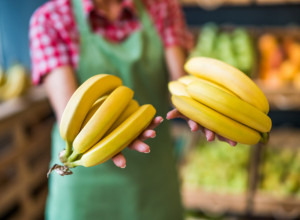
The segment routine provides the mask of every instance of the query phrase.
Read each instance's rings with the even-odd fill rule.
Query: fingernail
[[[155,138],[156,137],[156,133],[155,131],[151,134],[154,135],[150,138]]]
[[[147,137],[151,138],[155,138],[156,136],[156,132],[154,130],[150,130],[146,132],[149,132],[145,134]]]
[[[146,146],[142,146],[141,151],[144,153],[150,153],[150,147]]]
[[[126,164],[122,165],[124,166],[121,166],[122,169],[126,168]]]
[[[162,117],[159,123],[162,123],[164,120]]]
[[[198,130],[194,127],[192,128],[191,129],[192,132],[196,132]]]

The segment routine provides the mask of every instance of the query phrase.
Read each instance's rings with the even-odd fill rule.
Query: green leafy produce
[[[190,57],[202,56],[207,57],[215,58],[223,61],[239,69],[246,74],[251,77],[252,70],[254,66],[255,62],[255,58],[254,47],[252,43],[252,40],[248,32],[243,28],[238,28],[231,31],[221,31],[217,25],[213,23],[206,23],[202,28],[198,36],[197,42],[195,47],[193,51],[191,52]]]
[[[232,42],[234,49],[236,59],[237,63],[237,68],[238,68],[242,71],[250,75],[252,69],[254,64],[254,54],[253,45],[251,39],[251,38],[246,30],[241,28],[235,29],[232,35]]]
[[[261,179],[259,186],[260,190],[265,192],[277,196],[285,196],[298,195],[300,198],[300,150],[292,149],[288,147],[282,148],[277,148],[269,146],[264,153],[263,162],[260,167]]]
[[[199,56],[214,57],[214,47],[218,32],[218,28],[216,24],[212,23],[208,23],[203,26],[203,27],[200,34],[199,33],[195,49],[194,50],[191,55],[192,56]]]
[[[231,36],[229,33],[223,32],[218,36],[218,38],[216,44],[215,53],[217,58],[225,62],[230,65],[235,66],[233,67],[238,67],[238,64],[235,55],[234,51],[234,47],[232,43]]]
[[[248,178],[248,167],[250,150],[249,146],[239,144],[235,147],[230,147],[227,143],[216,141],[211,143],[200,143],[198,147],[192,150],[187,157],[187,163],[182,168],[181,172],[183,180],[183,185],[187,187],[197,188],[201,188],[209,191],[220,192],[240,193],[246,191]]]

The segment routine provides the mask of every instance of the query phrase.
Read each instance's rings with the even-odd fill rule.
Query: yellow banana
[[[134,92],[129,88],[124,86],[120,86],[113,91],[106,99],[92,117],[77,135],[73,142],[73,148],[74,152],[78,154],[83,153],[93,146],[94,144],[98,142],[112,125],[117,119],[132,99]]]
[[[151,105],[147,104],[142,106],[113,131],[111,133],[101,140],[85,153],[82,156],[78,161],[72,163],[77,166],[80,165],[87,167],[94,166],[104,162],[111,158],[115,155],[120,152],[130,143],[140,135],[147,127],[151,122],[156,112],[155,108]]]
[[[204,81],[209,84],[218,88],[225,92],[229,93],[235,96],[237,96],[234,93],[222,86],[211,82],[207,80],[202,79],[198,77],[196,77],[192,75],[187,75],[182,77],[181,77],[177,80],[180,82],[186,85],[186,86],[193,82],[198,81],[202,82],[203,81]]]
[[[201,81],[191,83],[187,86],[187,90],[191,97],[196,100],[205,105],[226,116],[240,123],[250,127],[261,132],[269,132],[272,124],[271,119],[267,115],[248,103],[237,97],[227,93],[209,83],[206,83],[203,79],[202,83]]]
[[[82,128],[81,129],[85,126],[92,117],[100,107],[106,99],[108,96],[109,95],[104,95],[106,96],[103,96],[100,98],[94,103],[89,111],[86,116],[82,124]]]
[[[135,100],[131,100],[127,107],[126,108],[117,119],[114,123],[109,129],[104,136],[108,135],[110,133],[116,128],[132,114],[137,110],[138,110],[139,106],[138,102]]]
[[[0,87],[0,99],[3,100],[7,100],[12,98],[17,97],[24,93],[27,87],[28,82],[26,70],[23,66],[19,64],[14,65],[8,69],[6,82]]]
[[[228,89],[234,93],[239,97],[250,104],[251,104],[263,112],[268,113],[269,109],[269,105],[267,99],[263,93],[259,88],[247,75],[243,73],[239,70],[221,61],[215,59],[203,57],[194,57],[187,61],[184,67],[187,72],[193,75],[213,82],[219,84]]]
[[[190,97],[190,96],[187,91],[186,89],[186,85],[185,85],[182,83],[178,81],[172,81],[168,83],[168,88],[170,92],[172,95],[185,96]]]
[[[92,77],[85,81],[74,93],[68,102],[66,107],[63,113],[62,118],[60,124],[60,135],[68,144],[72,143],[79,132],[82,126],[82,124],[88,112],[93,104],[98,98],[103,96],[110,92],[116,88],[122,85],[121,79],[115,76],[106,74],[100,74]]]
[[[231,140],[244,144],[252,145],[258,143],[261,137],[259,133],[253,129],[246,126],[227,117],[204,105],[190,98],[182,96],[172,96],[172,102],[177,109],[183,114],[201,125],[222,136]]]

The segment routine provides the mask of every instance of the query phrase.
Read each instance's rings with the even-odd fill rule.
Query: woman
[[[54,0],[40,7],[34,14],[31,20],[30,31],[30,36],[33,73],[33,80],[35,84],[44,84],[59,123],[63,111],[69,98],[80,84],[93,75],[101,73],[113,74],[122,78],[123,84],[135,90],[135,98],[140,104],[149,103],[153,104],[157,110],[157,115],[164,115],[169,110],[167,87],[168,80],[174,80],[185,74],[183,68],[186,51],[192,44],[190,36],[186,29],[179,4],[174,0]],[[49,182],[49,194],[47,202],[46,219],[60,219],[64,220],[87,219],[169,220],[183,219],[183,215],[179,192],[179,188],[174,159],[172,155],[172,143],[167,122],[162,123],[162,117],[158,116],[139,138],[127,147],[142,153],[149,153],[151,148],[151,153],[147,155],[139,154],[126,149],[108,162],[91,168],[77,167],[74,175],[62,177],[57,175],[51,175]],[[55,125],[52,136],[52,157],[51,164],[58,163],[58,154],[65,145]],[[182,117],[176,109],[168,113],[167,118]],[[200,128],[195,122],[188,120],[191,129],[195,131]],[[208,140],[214,140],[214,133],[204,129]],[[159,124],[156,131],[152,130]]]

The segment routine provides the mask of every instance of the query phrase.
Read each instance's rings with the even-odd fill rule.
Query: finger
[[[181,118],[187,120],[188,120],[188,118],[181,114],[177,109],[174,109],[168,112],[166,117],[168,120],[176,118]]]
[[[112,159],[114,163],[117,167],[124,168],[126,167],[126,160],[122,153],[119,153],[112,158]]]
[[[163,122],[164,119],[162,118],[164,117],[158,116],[156,117],[155,117],[153,121],[151,123],[146,129],[147,130],[152,130],[156,128],[159,124]]]
[[[212,131],[206,128],[204,128],[204,133],[206,137],[207,141],[209,141],[209,142],[214,140],[215,138],[215,133]]]
[[[223,137],[224,136],[217,135],[218,139],[221,141],[227,142],[229,144],[234,147],[235,146],[237,145],[237,142],[233,141]]]
[[[230,140],[226,141],[233,147],[235,147],[237,144],[237,142]]]
[[[156,136],[156,132],[153,130],[145,130],[139,137],[138,139],[142,141],[144,141],[150,138],[155,138]]]
[[[179,113],[177,109],[174,109],[168,112],[166,117],[168,120],[173,119],[177,117],[178,117],[178,113]]]
[[[183,115],[176,109],[174,109],[172,110],[167,113],[167,117],[165,117],[169,120],[170,119],[177,118],[181,118],[186,120],[190,128],[193,132],[203,128],[199,125],[199,124]]]
[[[150,149],[149,145],[148,145],[140,140],[138,139],[136,139],[133,143],[128,146],[130,149],[135,150],[142,153],[150,153]]]
[[[187,120],[187,122],[192,132],[194,132],[198,130],[199,130],[200,127],[199,124],[192,120]]]

